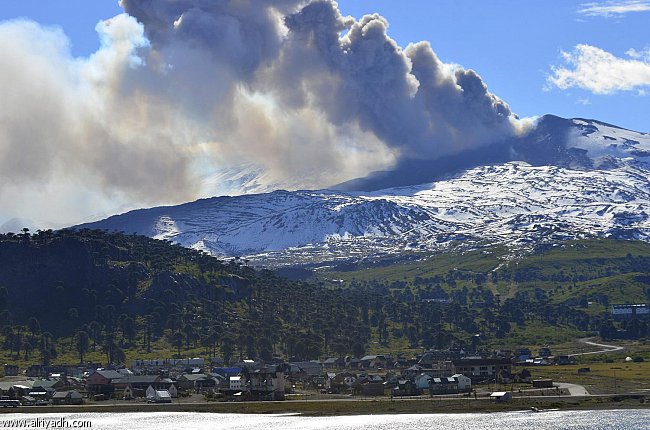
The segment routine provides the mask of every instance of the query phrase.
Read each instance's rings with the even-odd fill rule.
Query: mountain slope
[[[533,243],[594,236],[646,240],[650,240],[650,166],[650,136],[589,120],[547,117],[525,141],[512,142],[507,151],[510,157],[526,160],[498,162],[461,171],[428,184],[389,188],[375,191],[280,191],[264,194],[206,199],[173,207],[162,207],[136,211],[81,226],[141,234],[174,242],[217,255],[243,256],[270,264],[285,264],[397,254],[410,251],[430,251],[460,244],[471,247],[499,243],[520,247]],[[472,163],[479,161],[468,157]]]

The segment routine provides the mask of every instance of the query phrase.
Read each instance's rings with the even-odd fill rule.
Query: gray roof
[[[72,398],[82,398],[81,394],[77,391],[76,390],[72,390],[70,391],[65,391],[55,392],[53,396],[53,398],[58,399],[64,399],[69,396]]]
[[[36,380],[32,385],[32,387],[39,388],[37,387],[46,388],[51,388],[59,382],[58,380]]]
[[[124,376],[124,374],[121,378],[117,379],[111,381],[111,383],[116,384],[130,384],[149,383],[153,383],[157,381],[160,377],[159,375],[132,375]]]
[[[212,379],[210,375],[202,374],[184,374],[178,379],[183,378],[189,381],[194,381],[208,379]]]
[[[124,378],[125,376],[123,374],[113,370],[96,370],[96,373],[98,373],[105,378],[110,380]]]

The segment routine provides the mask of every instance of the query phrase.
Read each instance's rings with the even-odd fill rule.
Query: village
[[[150,403],[229,401],[273,401],[306,398],[317,400],[365,397],[466,396],[476,398],[490,397],[496,401],[512,400],[513,392],[543,395],[560,395],[567,394],[547,378],[534,379],[530,369],[536,366],[575,364],[573,357],[565,356],[552,357],[549,348],[542,348],[537,356],[533,356],[528,348],[522,348],[514,353],[510,351],[495,351],[488,357],[461,356],[463,351],[430,351],[409,359],[387,355],[369,355],[359,358],[344,358],[330,357],[320,361],[292,362],[277,361],[268,363],[246,359],[227,364],[220,358],[200,358],[144,360],[132,360],[130,367],[104,368],[98,362],[84,365],[32,365],[23,370],[12,364],[4,364],[5,375],[0,381],[0,406],[45,406],[135,402]]]

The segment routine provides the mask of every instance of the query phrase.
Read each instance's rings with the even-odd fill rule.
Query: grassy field
[[[576,365],[538,367],[531,369],[535,377],[550,378],[557,382],[567,382],[582,385],[592,394],[638,393],[650,395],[650,362],[630,363],[618,360],[612,363],[588,363]],[[581,368],[589,368],[589,372],[583,373],[577,371]]]

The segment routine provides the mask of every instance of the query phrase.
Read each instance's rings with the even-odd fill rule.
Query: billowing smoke
[[[490,92],[475,72],[441,62],[426,41],[400,48],[387,34],[388,22],[379,15],[368,15],[358,20],[341,15],[334,1],[264,0],[121,0],[125,13],[97,25],[102,47],[88,58],[73,58],[63,32],[26,21],[0,23],[0,98],[0,215],[35,217],[63,223],[116,208],[178,202],[223,191],[236,191],[208,180],[245,164],[257,174],[253,184],[260,187],[312,188],[323,187],[388,167],[403,158],[432,159],[497,141],[521,132],[524,127],[504,102]]]

